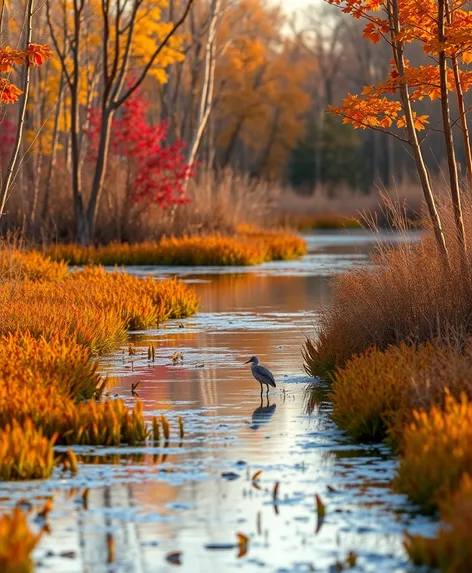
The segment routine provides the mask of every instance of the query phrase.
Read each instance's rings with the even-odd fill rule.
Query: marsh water
[[[270,263],[250,268],[126,268],[127,273],[178,276],[194,285],[202,302],[199,314],[186,320],[171,321],[160,330],[130,333],[131,355],[128,348],[101,361],[102,370],[117,378],[109,392],[134,404],[131,387],[135,384],[147,418],[164,413],[170,424],[170,442],[159,447],[74,448],[82,456],[78,476],[70,478],[57,469],[52,479],[42,482],[0,485],[1,506],[6,508],[25,498],[39,507],[47,496],[54,496],[54,505],[48,519],[50,530],[35,552],[36,570],[62,573],[120,571],[139,573],[156,573],[178,570],[190,573],[339,571],[351,552],[352,571],[397,572],[409,570],[402,544],[403,531],[429,533],[435,525],[417,514],[404,496],[393,493],[389,486],[397,464],[383,445],[353,445],[330,420],[328,402],[307,413],[304,388],[315,382],[304,374],[301,349],[305,336],[312,334],[319,309],[330,302],[329,277],[364,261],[373,247],[373,237],[364,233],[307,235],[309,254],[299,261]],[[261,401],[259,387],[244,361],[254,353],[276,376],[277,388]],[[327,511],[322,524],[317,519],[315,493],[323,502]],[[249,537],[247,552],[238,550],[237,532]],[[156,346],[155,362],[148,361],[148,345]],[[184,437],[180,439],[178,417],[183,421]],[[85,488],[89,489],[86,508],[81,497]],[[278,493],[275,499],[272,491],[278,481]],[[254,482],[251,477],[260,470],[259,478]],[[383,240],[403,240],[386,235]]]

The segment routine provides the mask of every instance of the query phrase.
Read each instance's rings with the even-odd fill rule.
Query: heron
[[[243,364],[253,363],[251,365],[251,370],[254,377],[261,385],[261,400],[263,393],[263,384],[267,385],[266,386],[267,392],[267,397],[269,393],[269,386],[276,387],[275,379],[272,373],[265,367],[259,364],[259,360],[257,356],[253,356]]]

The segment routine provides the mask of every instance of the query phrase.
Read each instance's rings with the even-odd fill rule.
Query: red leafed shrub
[[[184,182],[193,175],[193,170],[187,165],[183,152],[185,145],[182,140],[166,145],[168,127],[166,122],[162,121],[154,125],[147,120],[148,103],[138,90],[123,105],[117,115],[113,118],[110,145],[110,153],[126,164],[128,176],[127,197],[130,204],[157,204],[163,208],[173,204],[181,204],[189,201],[185,193]],[[89,111],[90,126],[87,132],[89,140],[89,155],[91,160],[96,160],[101,122],[101,110],[92,107]]]

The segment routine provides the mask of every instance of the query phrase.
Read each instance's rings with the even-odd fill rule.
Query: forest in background
[[[52,0],[33,9],[32,40],[48,45],[53,54],[29,75],[29,93],[24,115],[24,131],[1,225],[3,232],[17,228],[44,240],[140,240],[164,233],[212,231],[242,222],[249,211],[251,221],[266,221],[275,204],[283,211],[299,204],[299,211],[333,212],[353,196],[351,210],[371,204],[375,187],[416,190],[413,162],[401,143],[374,130],[354,130],[326,112],[329,105],[338,105],[349,91],[353,93],[389,74],[389,45],[375,46],[363,39],[363,23],[343,17],[338,7],[319,3],[294,16],[265,0],[160,1],[140,0]],[[3,5],[2,46],[21,46],[27,39],[26,13],[34,0],[15,0]],[[3,182],[8,168],[23,102],[3,106],[0,136],[0,158]],[[424,154],[431,173],[440,175],[445,155],[440,134],[430,130]],[[27,67],[20,67],[11,74],[18,87],[24,86]],[[440,118],[440,106],[427,102],[432,127]],[[411,47],[409,58],[418,64],[426,57],[420,50]],[[462,162],[460,144],[457,155]]]

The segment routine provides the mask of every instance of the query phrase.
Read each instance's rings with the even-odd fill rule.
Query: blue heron
[[[257,356],[253,356],[243,364],[252,363],[251,368],[252,373],[255,379],[260,383],[261,387],[261,399],[263,392],[263,384],[265,384],[267,389],[267,396],[269,392],[269,386],[276,387],[275,379],[272,373],[268,369],[263,366],[259,365],[259,360]]]

